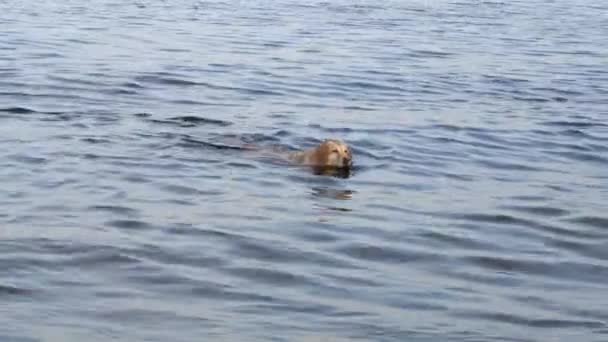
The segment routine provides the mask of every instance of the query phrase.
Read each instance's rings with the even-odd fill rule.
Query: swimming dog
[[[289,159],[294,162],[299,164],[316,167],[350,168],[353,162],[352,157],[352,151],[343,141],[330,139],[322,142],[315,148],[303,151],[293,152],[289,154]]]

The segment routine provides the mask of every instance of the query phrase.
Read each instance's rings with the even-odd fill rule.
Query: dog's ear
[[[331,151],[330,152],[331,147],[331,143],[329,141],[325,141],[319,146],[318,150],[321,155],[328,155]]]

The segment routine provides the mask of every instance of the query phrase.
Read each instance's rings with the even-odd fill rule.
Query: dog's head
[[[317,149],[317,160],[320,165],[327,166],[331,166],[341,168],[348,168],[352,166],[352,152],[348,146],[344,142],[337,140],[326,140],[320,144]]]

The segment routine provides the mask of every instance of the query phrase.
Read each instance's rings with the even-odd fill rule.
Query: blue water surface
[[[144,0],[38,1],[2,0],[0,12],[0,342],[147,341],[608,341],[608,3],[599,0],[547,1],[416,0],[244,1]],[[354,148],[355,168],[348,178],[325,176],[282,162],[276,152],[308,148],[326,138],[342,138]]]

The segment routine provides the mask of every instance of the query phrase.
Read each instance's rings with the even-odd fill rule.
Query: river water
[[[608,331],[608,6],[605,1],[355,0],[310,1],[68,0],[31,2],[0,0],[0,307],[0,341],[64,341],[607,341]],[[323,176],[240,147],[247,145],[275,151],[307,148],[326,138],[344,138],[354,149],[355,168],[348,178]]]

